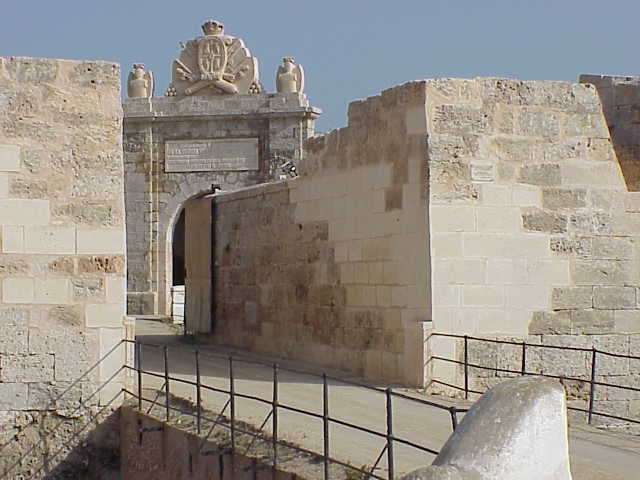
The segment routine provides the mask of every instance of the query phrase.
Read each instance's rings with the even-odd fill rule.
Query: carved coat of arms
[[[167,94],[171,96],[194,95],[209,95],[258,93],[261,89],[258,79],[258,70],[257,59],[252,56],[241,39],[224,34],[224,26],[219,22],[209,19],[202,27],[204,35],[187,43],[178,59],[174,61],[172,81]]]

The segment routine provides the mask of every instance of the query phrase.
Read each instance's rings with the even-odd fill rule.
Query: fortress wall
[[[508,79],[430,80],[427,85],[431,257],[433,265],[433,331],[482,336],[510,337],[542,344],[596,348],[623,354],[639,353],[640,314],[637,297],[640,275],[636,194],[629,192],[609,134],[596,89],[590,85],[553,82],[522,82]],[[590,353],[529,350],[526,371],[590,378]],[[470,342],[470,362],[520,371],[520,348]],[[627,359],[601,358],[598,379],[636,385],[640,367]],[[638,401],[630,392],[601,388],[596,408],[624,416],[638,414]],[[462,343],[433,336],[431,344],[433,354],[462,359]],[[462,370],[454,364],[433,363],[433,377],[462,384]],[[502,380],[498,375],[472,368],[471,388],[484,388]],[[573,399],[584,407],[589,388],[574,386]]]
[[[440,79],[406,84],[350,106],[348,127],[308,141],[301,178],[216,197],[216,298],[218,338],[229,344],[342,369],[370,378],[417,384],[427,377],[463,386],[461,366],[427,359],[432,355],[463,359],[462,342],[432,336],[426,356],[422,347],[425,335],[434,332],[527,340],[532,343],[592,348],[623,354],[637,354],[640,335],[638,221],[635,192],[629,192],[612,143],[595,87],[561,82],[526,82],[491,79]],[[528,350],[526,371],[590,378],[590,353]],[[520,371],[520,347],[470,343],[469,359],[479,365]],[[635,361],[610,357],[599,360],[596,378],[603,382],[637,385],[639,368]],[[639,401],[631,394],[605,387],[597,389],[597,410],[633,417]],[[481,390],[503,380],[504,375],[472,368],[470,387]],[[571,402],[586,406],[588,386],[571,385]],[[431,384],[434,392],[460,393]]]
[[[300,178],[216,196],[216,269],[215,274],[216,340],[231,345],[339,369],[374,380],[379,379],[416,385],[423,385],[424,341],[430,313],[426,191],[424,83],[414,82],[386,91],[378,96],[349,105],[349,126],[306,142],[307,157],[299,166]]]
[[[95,433],[94,427],[111,409],[92,420],[102,405],[118,406],[124,375],[114,375],[124,362],[124,348],[121,344],[101,365],[86,376],[81,375],[124,338],[125,269],[123,179],[119,67],[113,63],[0,57],[0,221],[1,239],[0,270],[0,476],[11,467],[6,477],[54,478],[102,460],[100,453],[79,450],[78,443]],[[106,382],[102,390],[94,395],[99,384]],[[75,409],[84,403],[88,408]]]

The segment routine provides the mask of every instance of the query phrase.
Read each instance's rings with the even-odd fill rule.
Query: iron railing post
[[[595,347],[592,347],[591,364],[590,392],[589,396],[588,417],[588,424],[592,424],[593,408],[595,396],[595,390],[596,368],[596,355],[597,351]]]
[[[521,375],[524,376],[526,372],[526,342],[523,341],[521,347],[522,347],[521,358]]]
[[[386,402],[387,424],[387,445],[388,479],[393,480],[394,476],[394,463],[393,440],[393,422],[392,401],[391,388],[386,388]]]
[[[137,356],[136,360],[137,366],[137,372],[138,408],[139,411],[142,412],[142,388],[143,390],[142,381],[142,364],[141,359],[142,347],[140,343],[136,342],[135,344]]]
[[[457,421],[457,414],[456,407],[450,407],[449,410],[450,415],[452,424],[452,430],[455,431],[457,427],[458,422]]]
[[[329,480],[329,402],[327,378],[326,373],[323,373],[323,427],[324,467],[324,480]]]
[[[232,453],[236,452],[235,451],[235,390],[234,374],[233,365],[233,357],[229,355],[229,378],[230,410],[230,425],[231,445]]]
[[[466,334],[464,337],[464,385],[465,399],[468,399],[469,395],[469,385],[468,362],[468,337]]]
[[[278,368],[277,364],[273,364],[273,400],[272,404],[273,408],[272,431],[273,454],[274,456],[273,461],[273,465],[274,471],[277,470],[277,453],[278,431]]]
[[[168,423],[170,418],[169,401],[170,392],[169,381],[168,355],[168,346],[165,345],[163,350],[164,352],[164,365],[165,387],[165,394],[166,420]]]
[[[197,434],[200,435],[201,433],[201,412],[202,408],[201,389],[201,377],[199,357],[199,352],[197,349],[195,352],[196,384],[196,393],[197,415]]]

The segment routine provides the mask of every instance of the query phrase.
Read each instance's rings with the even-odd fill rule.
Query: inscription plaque
[[[495,180],[495,167],[493,164],[475,163],[471,163],[471,177],[472,181],[485,182],[491,182]]]
[[[243,138],[239,139],[217,139],[201,140],[167,141],[165,145],[165,172],[174,172],[221,171],[235,171],[258,170],[258,138]]]

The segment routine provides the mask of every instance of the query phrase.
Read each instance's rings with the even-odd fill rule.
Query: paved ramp
[[[234,354],[235,391],[271,400],[273,391],[273,367],[257,364],[255,360],[269,362],[274,360],[219,347],[185,344],[166,324],[140,319],[137,325],[138,340],[168,346],[168,364],[172,377],[195,381],[195,349],[200,350],[202,383],[225,390],[229,388],[227,355]],[[573,479],[628,480],[640,478],[640,437],[610,433],[581,425],[570,428],[570,450]],[[449,412],[400,398],[393,397],[393,435],[438,451],[452,432],[452,425]],[[331,417],[361,426],[382,433],[386,432],[386,397],[384,393],[352,385],[335,380],[329,380],[329,405]],[[278,372],[278,396],[281,404],[322,414],[323,388],[322,379],[313,374],[312,367],[278,361],[282,367]],[[385,446],[386,439],[335,424],[330,427],[330,456],[357,467],[374,464]],[[279,408],[278,426],[279,438],[295,443],[321,454],[323,450],[323,427],[322,420]],[[433,455],[396,442],[394,447],[395,471],[397,476],[430,463],[435,459]],[[268,416],[272,406],[253,400],[239,398],[236,403],[236,418],[259,427]],[[142,353],[142,369],[160,373],[164,373],[164,354],[162,348],[144,347]],[[228,401],[228,395],[202,389],[204,408],[219,412]],[[194,386],[172,381],[170,385],[171,394],[196,402],[196,390]],[[469,403],[425,395],[407,390],[405,394],[451,406],[466,407]],[[165,381],[161,378],[144,374],[143,383],[145,388],[160,389]],[[378,473],[384,477],[387,468],[386,454],[381,457]],[[270,433],[272,426],[270,418],[263,427]],[[296,372],[286,371],[287,366],[293,368]]]

